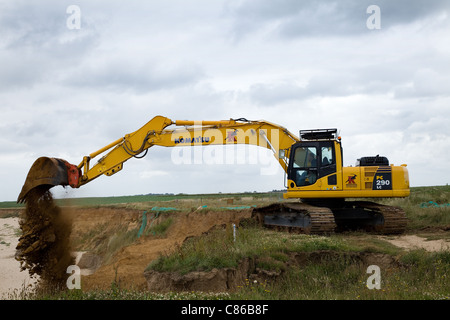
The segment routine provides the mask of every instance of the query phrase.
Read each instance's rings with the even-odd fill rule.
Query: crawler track
[[[355,201],[353,202],[344,202],[339,206],[314,205],[303,203],[278,203],[267,206],[254,209],[252,214],[260,224],[273,229],[297,233],[314,234],[328,234],[336,231],[361,230],[385,234],[399,234],[404,232],[407,224],[407,220],[405,212],[399,207],[388,206],[366,201]]]
[[[383,205],[372,202],[359,201],[354,203],[356,206],[372,212],[374,214],[381,215],[383,223],[374,227],[374,231],[385,234],[400,234],[404,232],[406,228],[407,224],[407,218],[405,212],[399,207]]]
[[[333,213],[329,208],[322,207],[318,207],[302,203],[296,203],[278,204],[279,203],[260,208],[253,209],[253,215],[259,222],[267,227],[290,232],[312,234],[325,234],[334,232],[336,226]]]

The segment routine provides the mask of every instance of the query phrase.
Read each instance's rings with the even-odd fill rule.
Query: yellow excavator
[[[124,162],[133,157],[138,158],[145,156],[149,148],[155,146],[172,147],[241,144],[254,145],[270,149],[285,172],[286,191],[283,196],[287,200],[262,207],[256,207],[253,211],[253,216],[263,225],[296,232],[318,234],[350,229],[361,229],[388,234],[402,233],[405,229],[407,221],[405,213],[401,208],[383,205],[367,200],[367,198],[395,198],[408,197],[410,193],[408,171],[405,164],[398,166],[391,165],[387,158],[380,155],[361,157],[354,166],[344,167],[341,140],[336,129],[300,130],[298,137],[283,127],[266,121],[252,121],[244,118],[215,121],[172,120],[162,116],[156,116],[139,129],[84,157],[78,165],[74,165],[62,159],[45,157],[38,158],[31,167],[17,201],[25,203],[31,190],[35,188],[50,188],[58,185],[78,188],[92,181],[102,175],[110,176],[122,170]],[[101,155],[95,164],[91,166],[91,160]]]

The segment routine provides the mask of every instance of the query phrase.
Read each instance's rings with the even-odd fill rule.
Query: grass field
[[[298,235],[271,231],[250,223],[240,227],[236,239],[229,228],[219,229],[206,235],[189,239],[173,253],[162,254],[147,267],[152,270],[176,272],[184,274],[194,270],[202,271],[225,267],[236,267],[240,260],[247,257],[255,258],[259,269],[280,274],[276,281],[255,282],[248,280],[237,290],[226,293],[210,294],[195,292],[159,294],[126,290],[111,282],[111,290],[91,292],[78,290],[28,297],[34,299],[217,299],[258,300],[262,299],[279,300],[304,299],[325,300],[331,299],[346,300],[450,300],[450,251],[446,250],[431,252],[421,249],[406,250],[395,246],[376,235],[357,232],[342,233],[328,236]],[[104,198],[91,198],[58,200],[60,205],[88,206],[116,206],[143,209],[159,206],[181,207],[194,209],[200,205],[207,206],[212,210],[222,210],[229,205],[238,206],[281,200],[281,193],[247,193],[242,194],[168,195],[156,195]],[[381,203],[403,207],[409,220],[406,233],[418,235],[431,240],[438,239],[450,241],[450,186],[445,186],[411,188],[411,197],[403,199],[383,199]],[[357,259],[358,254],[381,254],[391,258],[397,263],[381,266],[381,289],[369,289],[367,266]],[[334,252],[321,260],[299,265],[287,264],[291,255],[300,252]],[[17,208],[9,203],[0,203],[0,208]],[[135,240],[117,241],[123,245]],[[164,230],[159,231],[159,236],[164,236]]]
[[[204,201],[221,199],[226,198],[234,199],[238,201],[250,197],[254,200],[265,198],[269,198],[273,200],[280,200],[283,192],[268,192],[228,193],[206,194],[170,194],[158,195],[154,194],[144,195],[122,196],[114,197],[94,197],[78,198],[56,199],[57,205],[90,206],[121,205],[142,203],[163,202],[186,199],[197,200],[200,204]],[[411,194],[408,198],[400,199],[380,199],[380,202],[398,205],[403,207],[410,206],[433,207],[433,205],[428,202],[432,201],[442,207],[450,206],[450,186],[445,186],[415,187],[411,187]],[[20,208],[25,206],[22,204],[18,204],[14,201],[4,201],[0,203],[0,209]]]
[[[128,206],[133,207],[133,205],[154,204],[158,202],[168,202],[176,200],[192,200],[200,204],[217,201],[219,199],[233,199],[237,201],[251,197],[256,201],[260,198],[278,200],[282,198],[282,191],[276,192],[259,193],[255,192],[243,193],[228,193],[206,194],[173,194],[157,195],[153,194],[145,195],[121,196],[115,197],[95,197],[77,198],[55,199],[55,202],[60,206],[85,206],[89,207],[102,206]],[[13,201],[0,202],[0,209],[22,208],[25,204],[19,204]]]

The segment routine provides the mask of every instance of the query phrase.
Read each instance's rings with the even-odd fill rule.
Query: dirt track
[[[14,258],[19,237],[18,234],[20,230],[18,218],[9,217],[0,219],[0,299],[7,298],[7,294],[13,294],[15,289],[17,294],[18,291],[31,285],[32,286],[35,284],[36,280],[31,278],[27,272],[20,272],[20,263]]]
[[[408,249],[424,249],[427,251],[433,251],[450,250],[450,243],[443,240],[426,240],[425,238],[415,235],[401,235],[403,236],[387,237],[379,237],[382,239],[389,242],[394,245],[401,248]]]

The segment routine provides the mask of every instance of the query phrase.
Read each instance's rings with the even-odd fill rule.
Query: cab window
[[[313,147],[298,147],[300,148],[296,148],[295,152],[293,168],[308,168],[317,167],[317,148]]]
[[[334,164],[335,162],[333,155],[333,152],[332,147],[322,147],[321,150],[321,166],[326,166]]]
[[[295,182],[297,186],[305,186],[310,185],[315,183],[317,179],[317,147],[299,147],[295,149],[293,168],[295,169]]]

